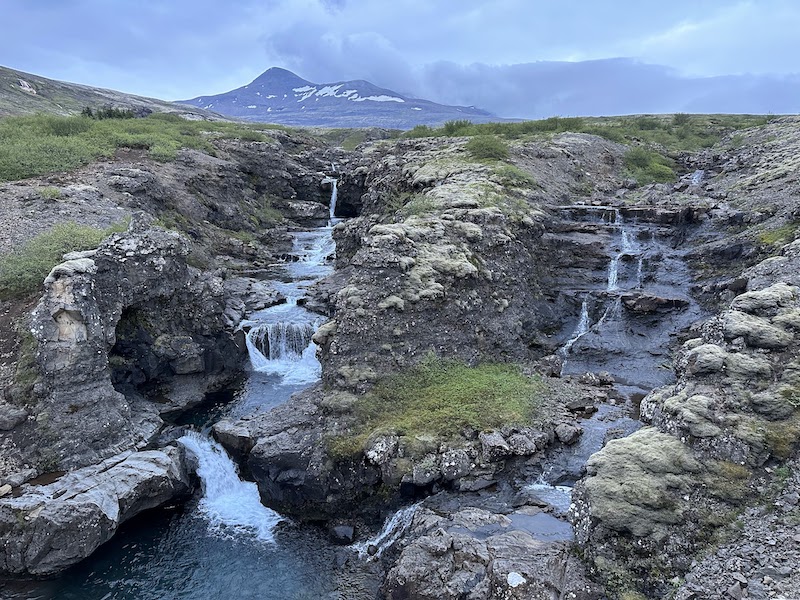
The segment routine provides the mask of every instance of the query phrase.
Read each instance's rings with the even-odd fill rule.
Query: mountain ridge
[[[453,119],[466,119],[478,123],[504,120],[484,110],[474,107],[443,105],[428,100],[416,98],[380,87],[366,80],[353,80],[319,83],[309,81],[282,67],[271,67],[247,84],[225,93],[200,96],[178,102],[221,113],[228,116],[256,122],[267,122],[298,126],[347,127],[365,127],[370,126],[405,129],[420,125],[436,126]]]

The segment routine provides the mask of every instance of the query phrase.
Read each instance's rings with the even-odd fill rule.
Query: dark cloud
[[[642,64],[627,58],[576,62],[544,62],[496,67],[479,64],[464,67],[450,63],[439,63],[424,69],[423,84],[427,96],[458,104],[479,106],[505,117],[539,118],[556,115],[606,115],[677,112],[793,113],[800,111],[800,76],[756,76],[750,75],[703,78],[682,77],[675,70],[662,66]]]
[[[457,3],[425,0],[394,0],[390,3],[367,0],[241,0],[225,3],[214,0],[155,2],[136,0],[3,0],[4,31],[0,39],[0,59],[6,65],[46,76],[171,99],[219,93],[241,86],[271,66],[283,66],[316,83],[363,78],[383,87],[445,103],[480,106],[503,116],[535,117],[556,114],[615,114],[629,112],[712,111],[797,112],[797,57],[800,53],[800,7],[795,0],[677,0],[655,3],[632,0],[463,0]]]

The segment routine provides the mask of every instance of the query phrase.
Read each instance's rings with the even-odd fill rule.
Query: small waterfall
[[[245,338],[251,365],[254,371],[267,374],[280,376],[282,385],[294,385],[314,383],[321,375],[321,367],[316,358],[316,345],[311,341],[318,322],[298,321],[284,321],[274,322],[242,321],[240,328],[250,327]],[[285,310],[293,308],[298,311],[303,310],[293,305],[282,305],[276,308]]]
[[[338,192],[337,187],[338,183],[337,179],[332,178],[331,181],[332,188],[330,201],[329,212],[329,226],[335,225],[335,215]]]
[[[190,432],[177,441],[198,460],[197,474],[201,479],[203,496],[198,507],[199,511],[208,521],[209,532],[235,539],[243,535],[248,535],[265,542],[274,542],[273,531],[276,525],[283,520],[279,514],[262,505],[256,483],[242,481],[239,477],[237,467],[219,443],[197,433]]]
[[[371,557],[375,559],[379,558],[384,551],[390,548],[395,543],[411,524],[413,518],[420,503],[403,508],[386,520],[381,530],[374,538],[351,545],[351,548],[358,553],[359,557],[363,559]],[[371,547],[374,551],[370,552]]]
[[[618,289],[618,274],[619,262],[622,255],[620,254],[615,254],[611,259],[609,265],[607,280],[607,284],[606,291],[614,291]]]
[[[644,255],[640,253],[638,260],[637,266],[636,283],[636,288],[640,290],[643,286],[643,267]]]
[[[581,306],[581,310],[578,323],[570,338],[561,349],[561,354],[566,357],[574,343],[589,331],[591,325],[588,310],[588,303],[586,299],[584,299]]]
[[[620,212],[616,209],[614,225],[620,230],[621,245],[621,249],[611,257],[608,270],[606,291],[612,292],[619,289],[619,264],[623,256],[637,254],[640,250],[638,243],[631,238],[630,232],[626,229]]]
[[[250,345],[254,346],[264,357],[271,361],[286,357],[299,358],[308,346],[314,333],[314,327],[309,323],[280,322],[257,325],[252,327],[247,335]]]
[[[691,177],[691,185],[698,186],[703,180],[705,175],[705,171],[701,169],[694,171]]]
[[[547,481],[543,473],[534,483],[525,486],[525,489],[533,493],[536,497],[552,506],[562,513],[566,513],[570,507],[573,488],[571,486],[559,485],[553,485]]]

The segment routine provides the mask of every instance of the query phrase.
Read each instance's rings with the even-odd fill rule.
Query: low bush
[[[5,299],[25,296],[36,291],[52,268],[62,260],[62,256],[68,252],[92,249],[98,246],[103,239],[112,233],[125,230],[128,224],[121,223],[104,230],[69,222],[57,225],[47,232],[37,235],[17,250],[0,258],[0,298]]]
[[[634,146],[627,151],[624,156],[624,163],[630,175],[641,185],[652,183],[667,183],[675,180],[676,175],[673,169],[671,160],[664,156],[658,153],[640,146]]]
[[[181,148],[189,148],[214,153],[213,140],[237,138],[252,141],[266,141],[264,131],[275,127],[269,125],[198,121],[188,121],[175,114],[153,114],[144,118],[127,118],[121,115],[99,118],[86,116],[62,117],[50,115],[0,118],[0,181],[11,181],[55,172],[68,171],[102,157],[112,156],[117,148],[130,148],[146,150],[153,159],[163,161],[173,160]]]
[[[492,135],[480,135],[472,138],[466,145],[466,149],[473,158],[480,160],[503,160],[508,158],[509,152],[508,146],[504,141],[497,137]]]

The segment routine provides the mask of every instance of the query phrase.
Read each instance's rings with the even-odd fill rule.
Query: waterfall
[[[338,192],[337,187],[338,182],[337,179],[331,179],[331,183],[332,187],[329,210],[329,226],[335,225],[335,215]]]
[[[643,285],[643,265],[644,255],[640,254],[638,259],[636,279],[636,288],[641,289]]]
[[[621,249],[611,257],[608,270],[606,291],[615,291],[619,289],[619,263],[623,256],[637,254],[639,251],[639,246],[637,242],[631,238],[630,232],[625,228],[622,216],[616,209],[614,225],[619,228],[621,241]]]
[[[257,372],[280,376],[282,385],[310,384],[319,379],[321,366],[316,357],[316,345],[312,343],[312,337],[316,329],[316,322],[291,322],[283,321],[272,323],[260,323],[256,321],[243,321],[239,328],[250,327],[245,339],[252,368]],[[298,312],[303,309],[295,307]]]
[[[607,280],[607,284],[606,291],[614,291],[618,289],[618,271],[619,261],[622,255],[623,254],[615,254],[611,259],[609,266]]]
[[[369,558],[367,557],[379,558],[384,551],[390,548],[395,543],[411,524],[420,502],[406,507],[398,511],[389,518],[387,518],[380,532],[374,537],[365,541],[354,544],[350,547],[357,552],[360,558]],[[370,552],[371,547],[375,550]]]
[[[199,511],[208,521],[208,529],[213,533],[235,539],[243,535],[248,535],[265,542],[275,542],[272,533],[275,527],[282,519],[279,514],[262,505],[256,483],[242,481],[239,477],[237,468],[220,444],[211,439],[191,431],[177,441],[198,460],[197,474],[202,482],[202,498],[198,506]]]
[[[247,334],[248,342],[253,346],[268,360],[272,361],[286,357],[299,358],[308,346],[314,333],[314,327],[309,323],[281,322],[277,323],[270,323],[253,326]]]
[[[700,184],[704,179],[705,171],[701,169],[694,172],[691,177],[691,185],[695,186]]]
[[[534,483],[526,485],[525,489],[531,492],[538,498],[554,507],[562,513],[566,513],[570,507],[573,488],[571,486],[559,485],[554,485],[548,482],[543,473]]]
[[[581,306],[581,310],[578,323],[570,338],[561,349],[561,354],[566,357],[574,343],[589,331],[591,325],[588,310],[588,304],[586,299],[584,299]]]

